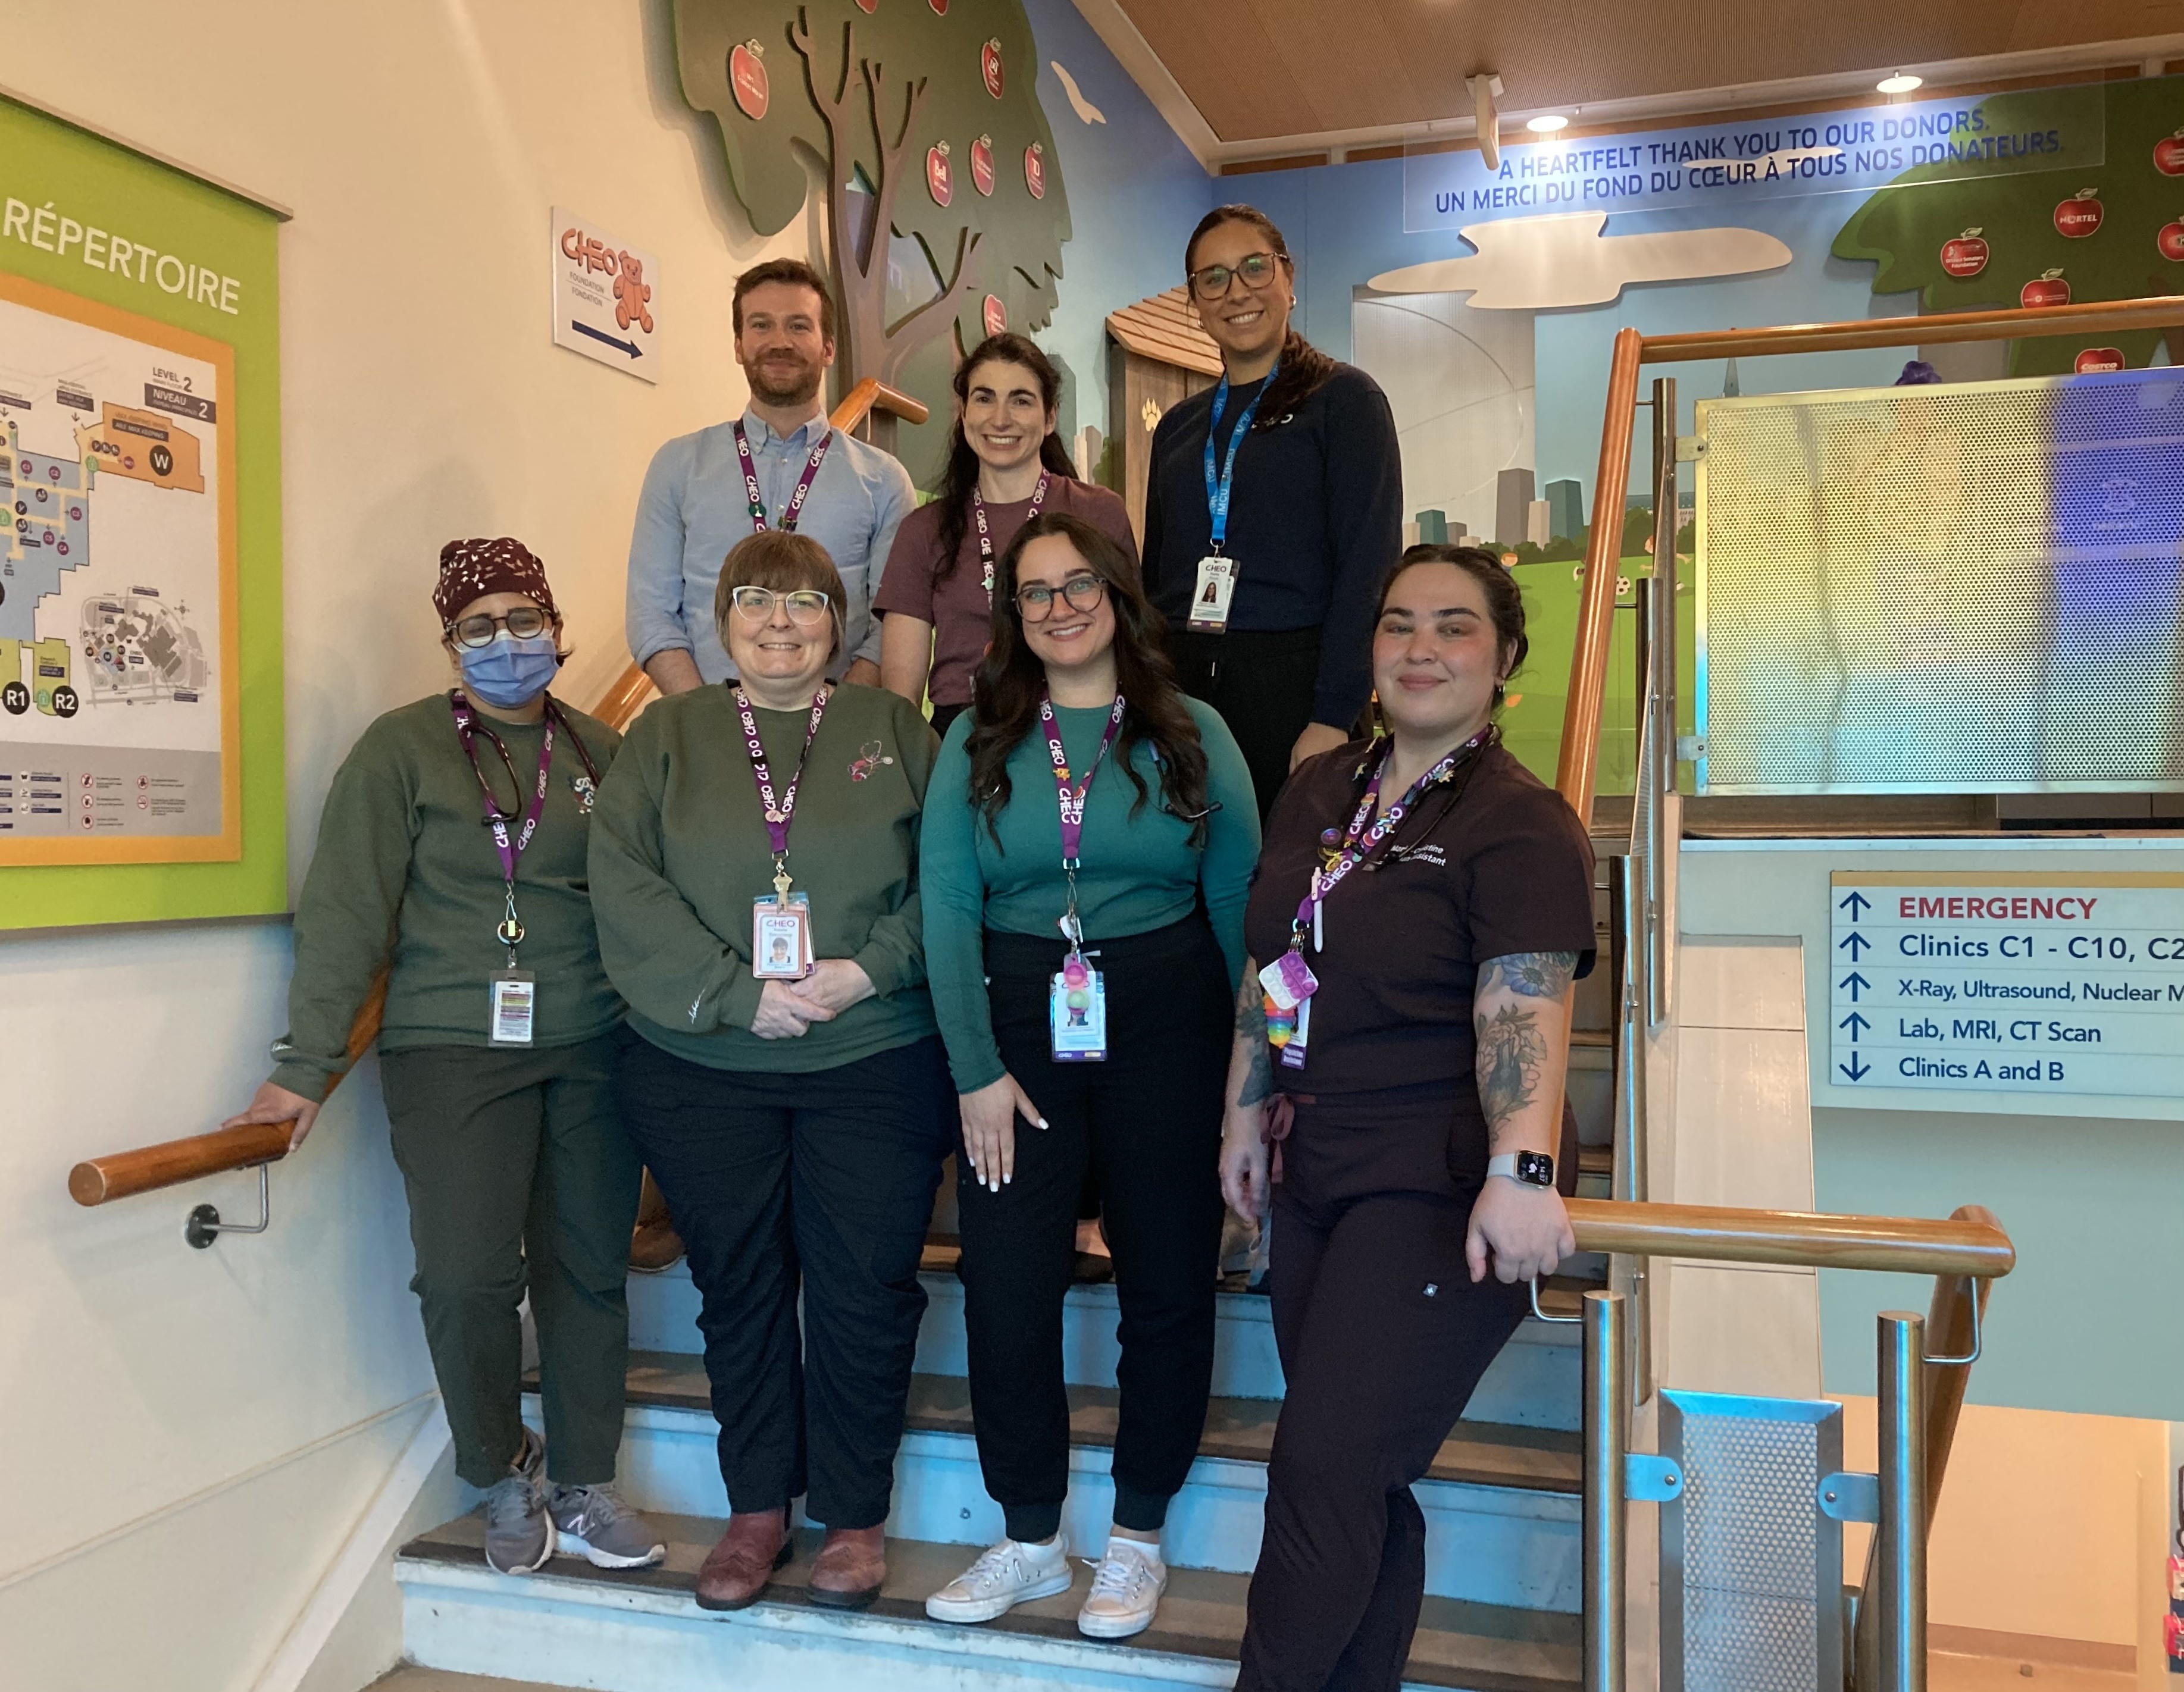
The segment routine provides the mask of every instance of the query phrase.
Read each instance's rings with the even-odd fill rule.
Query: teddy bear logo
[[[635,323],[647,333],[654,331],[654,320],[646,304],[654,291],[644,280],[643,259],[626,250],[619,254],[619,273],[613,286],[616,301],[616,317],[618,326],[626,331]]]

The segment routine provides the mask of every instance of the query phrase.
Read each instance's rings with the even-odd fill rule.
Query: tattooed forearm
[[[1480,995],[1502,988],[1527,998],[1558,999],[1567,992],[1574,976],[1578,955],[1569,952],[1544,952],[1508,955],[1489,960],[1480,971],[1477,989]]]
[[[1268,1042],[1264,1002],[1255,971],[1248,959],[1238,994],[1235,1021],[1238,1059],[1241,1060],[1242,1072],[1234,1103],[1245,1107],[1260,1103],[1272,1094],[1273,1086]]]
[[[1490,1138],[1537,1098],[1541,1070],[1547,1048],[1536,1011],[1506,1002],[1490,1014],[1482,1009],[1474,1017],[1477,1037],[1476,1074],[1481,1105],[1490,1126]]]

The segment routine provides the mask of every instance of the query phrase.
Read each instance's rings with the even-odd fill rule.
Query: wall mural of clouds
[[[1532,311],[1613,303],[1629,285],[1749,275],[1789,264],[1792,252],[1782,240],[1758,230],[1730,226],[1604,236],[1605,212],[1591,211],[1467,225],[1459,233],[1477,251],[1471,255],[1407,266],[1373,276],[1368,286],[1381,293],[1439,293],[1469,291],[1474,309]]]

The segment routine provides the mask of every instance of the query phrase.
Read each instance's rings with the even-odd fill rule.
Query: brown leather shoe
[[[753,1603],[764,1591],[774,1572],[789,1560],[793,1547],[787,1533],[785,1508],[766,1511],[732,1513],[726,1532],[700,1567],[696,1583],[695,1601],[701,1609],[721,1611],[739,1610]]]
[[[863,1609],[878,1597],[886,1578],[883,1526],[858,1529],[828,1529],[816,1560],[808,1589],[810,1600],[814,1605],[842,1609]]]

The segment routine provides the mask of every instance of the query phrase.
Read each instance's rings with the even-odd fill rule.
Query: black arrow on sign
[[[627,353],[633,359],[643,356],[642,348],[631,342],[618,339],[580,321],[572,320],[571,326],[574,331]]]

